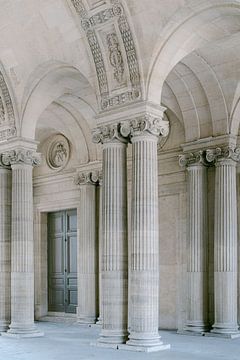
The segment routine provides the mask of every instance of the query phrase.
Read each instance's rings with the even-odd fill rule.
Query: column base
[[[103,325],[103,320],[100,316],[97,320],[96,324],[99,325]]]
[[[106,330],[102,330],[100,334],[100,336],[96,343],[91,344],[97,346],[101,347],[114,348],[116,349],[120,347],[118,346],[125,343],[128,337],[127,331],[126,333],[119,331]]]
[[[79,317],[78,319],[77,317],[77,322],[78,324],[89,325],[96,324],[96,318],[94,317]]]
[[[22,328],[19,326],[10,325],[10,329],[6,332],[1,333],[1,335],[5,337],[20,338],[27,338],[40,337],[44,336],[44,333],[38,330],[35,326],[23,327]]]
[[[212,330],[204,335],[211,337],[219,337],[231,339],[239,338],[240,336],[240,331],[238,330],[238,326],[234,327],[226,327],[228,326],[223,327],[223,325],[219,325],[214,325]]]
[[[133,332],[129,335],[129,339],[125,345],[121,345],[119,348],[121,349],[134,351],[145,352],[152,352],[169,349],[170,345],[169,344],[165,344],[160,340],[161,338],[159,334],[154,334],[134,333]]]
[[[0,322],[0,333],[3,333],[8,331],[9,329],[10,322],[7,322],[3,321],[5,322]]]
[[[165,344],[152,346],[148,346],[134,345],[122,344],[118,346],[118,349],[123,350],[139,352],[145,352],[147,353],[160,351],[170,349],[170,344]]]
[[[199,323],[190,323],[185,326],[182,330],[178,330],[177,333],[181,335],[201,336],[204,336],[206,332],[208,332],[210,328],[208,325],[205,325],[199,322]]]

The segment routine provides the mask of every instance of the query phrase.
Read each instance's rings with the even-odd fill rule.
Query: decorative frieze
[[[3,165],[23,164],[34,166],[36,166],[40,164],[41,159],[40,154],[30,150],[22,149],[15,149],[17,150],[12,150],[7,152],[2,155],[2,161]]]
[[[111,0],[108,6],[98,12],[92,13],[92,10],[87,10],[82,0],[70,0],[81,21],[81,26],[85,33],[91,52],[95,66],[101,98],[101,109],[105,111],[113,107],[139,100],[142,98],[140,71],[138,61],[137,53],[133,35],[127,17],[125,10],[120,0]],[[126,82],[123,76],[126,72]],[[121,85],[121,91],[119,94],[119,85]],[[108,75],[113,73],[113,77]],[[109,32],[109,27],[112,30]]]

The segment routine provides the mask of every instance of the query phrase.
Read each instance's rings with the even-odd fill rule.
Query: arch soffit
[[[240,16],[240,5],[239,1],[220,0],[204,1],[200,3],[195,0],[189,2],[187,6],[178,11],[178,13],[172,17],[162,32],[160,40],[156,46],[152,57],[152,61],[149,70],[147,81],[147,96],[148,100],[159,103],[161,100],[161,96],[163,84],[166,78],[175,65],[192,52],[198,48],[229,34],[229,32],[225,34],[223,29],[214,28],[214,31],[210,31],[205,24],[210,24],[221,15],[235,15],[239,12]]]
[[[81,108],[81,104],[84,104],[85,114],[88,108],[90,118],[95,116],[97,107],[96,96],[91,86],[85,77],[81,73],[79,70],[67,64],[57,62],[55,63],[45,64],[36,69],[36,71],[31,75],[23,97],[21,113],[21,136],[26,138],[33,139],[35,138],[35,132],[38,120],[40,116],[48,106],[62,96],[66,94],[77,97],[79,100],[79,108]]]
[[[88,145],[84,134],[80,126],[78,121],[69,110],[64,107],[60,100],[55,101],[41,114],[40,119],[36,133],[36,139],[40,141],[40,144],[44,143],[47,139],[51,133],[62,133],[66,137],[67,137],[72,144],[76,152],[77,159],[82,163],[87,163],[91,158],[89,151]],[[77,117],[81,116],[79,113]]]

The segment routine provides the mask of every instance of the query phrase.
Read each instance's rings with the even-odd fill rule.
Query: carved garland
[[[102,110],[106,110],[112,107],[135,101],[141,99],[141,88],[140,73],[136,50],[132,34],[124,8],[119,0],[110,0],[110,6],[92,15],[86,10],[82,0],[70,0],[80,18],[82,27],[85,32],[95,65],[98,81],[101,98],[101,106]],[[100,44],[98,39],[99,25],[106,25],[112,24],[117,23],[118,32],[121,34],[121,40],[125,54],[128,68],[130,87],[125,86],[125,91],[113,96],[110,93],[109,86],[105,64]],[[113,68],[115,81],[120,84],[122,83],[122,78],[124,71],[123,55],[121,49],[117,31],[112,32],[106,36],[106,38],[109,54],[109,62]]]

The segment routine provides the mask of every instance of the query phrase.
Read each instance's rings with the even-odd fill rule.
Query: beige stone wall
[[[171,125],[170,135],[165,145],[159,151],[159,224],[160,228],[159,235],[160,278],[159,323],[160,328],[174,329],[182,327],[185,319],[185,300],[186,246],[186,174],[178,165],[178,156],[181,152],[180,144],[184,142],[184,135],[182,127],[173,114],[169,114]],[[61,172],[55,172],[49,168],[46,162],[47,139],[38,147],[42,154],[42,164],[34,172],[34,215],[35,257],[35,316],[38,318],[47,314],[47,212],[79,207],[79,190],[73,181],[76,166],[78,162],[75,149],[71,147],[71,155],[68,165]],[[128,154],[128,172],[129,214],[131,205],[131,145],[129,145]],[[97,164],[80,164],[79,168],[83,170],[94,168]],[[129,219],[129,230],[131,224]]]

